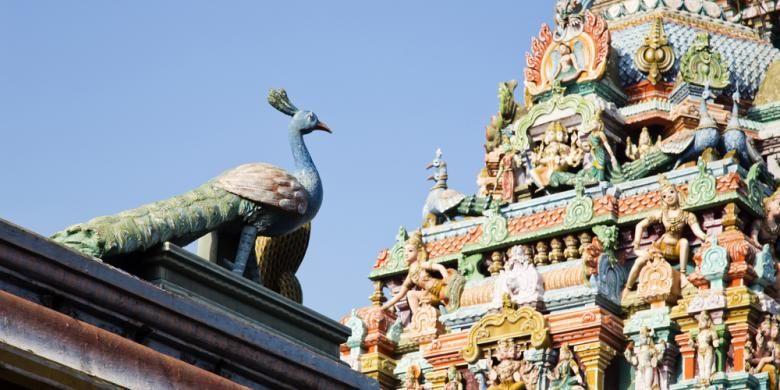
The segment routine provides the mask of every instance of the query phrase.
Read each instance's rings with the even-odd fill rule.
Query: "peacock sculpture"
[[[492,197],[478,197],[474,195],[467,196],[455,190],[448,188],[447,181],[448,178],[446,162],[442,159],[442,151],[437,148],[434,160],[425,169],[434,169],[434,174],[427,178],[436,182],[434,186],[430,189],[422,210],[423,220],[423,226],[426,227],[434,226],[451,220],[459,216],[479,216],[483,215],[484,211],[498,204]]]
[[[167,241],[183,246],[208,233],[228,229],[241,232],[234,260],[225,262],[228,269],[243,275],[258,236],[274,237],[287,235],[297,231],[306,225],[306,241],[308,241],[308,224],[318,212],[323,198],[323,189],[320,177],[302,137],[316,130],[332,132],[313,112],[298,109],[290,101],[284,90],[270,90],[267,100],[274,108],[292,117],[288,127],[290,145],[296,169],[291,173],[267,163],[252,163],[241,165],[228,171],[193,190],[178,196],[146,205],[111,216],[103,216],[70,227],[53,235],[53,240],[85,254],[104,259],[143,251]]]

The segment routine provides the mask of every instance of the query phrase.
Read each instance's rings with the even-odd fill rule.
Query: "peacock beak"
[[[426,180],[434,181],[435,179],[433,175],[429,176]]]
[[[431,164],[430,162],[426,167],[426,169],[431,169],[433,166],[432,162]]]
[[[317,125],[315,126],[315,130],[316,129],[328,132],[328,133],[332,133],[332,131],[327,124],[321,121],[318,121]]]

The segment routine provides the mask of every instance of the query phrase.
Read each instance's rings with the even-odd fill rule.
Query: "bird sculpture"
[[[442,158],[442,150],[437,148],[434,160],[425,169],[435,169],[434,174],[428,177],[428,180],[432,180],[436,182],[430,190],[422,210],[424,226],[434,226],[445,221],[451,220],[452,216],[449,212],[455,209],[467,196],[459,192],[448,188],[447,183],[447,168],[446,163]]]
[[[228,171],[193,190],[178,196],[146,205],[114,215],[95,218],[85,223],[75,225],[52,235],[53,240],[85,254],[104,259],[143,251],[167,241],[183,246],[210,232],[232,229],[241,232],[234,259],[226,262],[226,267],[239,274],[243,274],[258,236],[276,237],[295,232],[312,220],[320,208],[323,197],[323,189],[319,174],[302,137],[316,130],[332,132],[313,112],[299,109],[292,104],[284,90],[271,90],[267,98],[270,105],[292,118],[288,125],[289,141],[296,169],[292,173],[267,163],[252,163],[241,165]]]
[[[708,149],[716,150],[721,142],[720,132],[716,123],[709,114],[707,106],[708,99],[713,97],[709,89],[709,85],[705,85],[700,102],[700,119],[696,130],[684,129],[657,143],[641,158],[622,165],[620,173],[612,173],[611,182],[619,182],[642,178],[662,169],[674,168],[687,161],[694,161]]]
[[[748,137],[742,129],[739,123],[738,112],[740,98],[738,83],[732,96],[732,113],[722,139],[721,149],[726,153],[731,153],[737,156],[740,164],[746,169],[750,169],[754,164],[758,164],[758,168],[761,175],[766,182],[771,183],[774,181],[770,176],[763,158],[755,145],[752,137]]]

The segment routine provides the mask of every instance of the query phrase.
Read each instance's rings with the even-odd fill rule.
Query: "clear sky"
[[[264,102],[269,87],[285,87],[294,105],[313,111],[334,130],[334,135],[318,132],[305,137],[324,182],[325,200],[314,224],[309,252],[299,272],[305,304],[337,320],[353,307],[366,306],[372,290],[367,278],[379,250],[392,244],[400,224],[414,230],[421,223],[421,208],[430,185],[424,168],[441,146],[449,168],[449,186],[467,194],[476,191],[476,177],[483,164],[484,127],[497,108],[497,82],[522,78],[526,52],[541,23],[552,20],[553,1],[231,1],[53,1],[0,0],[0,179],[0,217],[45,235],[96,216],[111,214],[188,191],[229,168],[247,162],[267,162],[291,169],[292,161],[287,140],[287,118]]]

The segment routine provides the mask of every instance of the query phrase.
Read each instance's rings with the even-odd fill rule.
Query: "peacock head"
[[[319,120],[317,116],[313,112],[305,110],[300,110],[291,103],[284,89],[270,89],[268,99],[269,104],[281,112],[292,117],[290,128],[300,132],[302,134],[308,134],[316,130],[320,130],[332,133],[331,129],[323,122]]]

